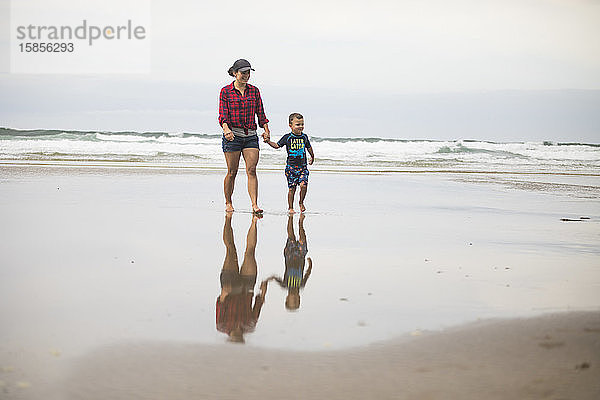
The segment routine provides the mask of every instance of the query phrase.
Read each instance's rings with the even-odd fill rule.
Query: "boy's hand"
[[[310,157],[308,161],[309,165],[312,165],[314,161],[314,157]]]
[[[224,131],[224,136],[226,140],[230,141],[234,140],[234,135],[232,131],[230,130],[226,131]]]

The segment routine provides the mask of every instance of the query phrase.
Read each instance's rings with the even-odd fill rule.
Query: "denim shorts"
[[[254,148],[259,149],[259,145],[258,136],[256,135],[245,137],[235,136],[234,134],[234,138],[232,141],[228,141],[223,135],[222,140],[222,146],[223,152],[235,152],[240,151],[246,148]]]
[[[223,270],[220,275],[221,288],[227,285],[231,285],[232,289],[231,294],[244,293],[253,293],[256,280],[257,276],[256,274],[250,275],[242,275],[237,271]]]

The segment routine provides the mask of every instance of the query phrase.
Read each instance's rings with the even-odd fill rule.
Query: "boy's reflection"
[[[303,224],[305,218],[305,214],[300,214],[299,221],[299,238],[296,240],[293,224],[293,215],[288,216],[287,231],[288,236],[284,250],[285,268],[283,279],[276,276],[271,276],[267,281],[274,279],[279,283],[281,287],[288,290],[285,303],[286,308],[291,311],[296,310],[300,307],[300,289],[304,287],[312,271],[312,261],[310,257],[307,258],[308,266],[306,273],[304,273],[305,263],[305,258],[308,251],[307,244],[306,235]]]
[[[239,268],[237,253],[234,241],[232,225],[232,213],[227,213],[223,230],[223,240],[226,247],[226,255],[220,276],[221,292],[216,301],[216,322],[217,330],[226,333],[231,341],[244,343],[244,333],[253,331],[259,317],[267,289],[267,281],[263,281],[260,286],[260,292],[254,300],[254,306],[252,305],[254,291],[257,275],[257,265],[255,257],[255,250],[257,242],[257,222],[259,217],[254,215],[247,235],[246,248],[241,268]]]

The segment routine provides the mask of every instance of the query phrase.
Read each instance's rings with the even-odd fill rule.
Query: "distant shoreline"
[[[583,146],[600,147],[600,142],[580,142],[548,140],[514,140],[506,141],[475,139],[469,137],[450,139],[404,138],[396,137],[352,136],[343,137],[333,136],[327,137],[310,135],[315,142],[324,141],[345,142],[352,141],[366,141],[399,142],[403,143],[412,142],[429,142],[433,143],[456,142],[474,143],[478,142],[492,144],[510,144],[541,143],[547,146]],[[40,136],[46,136],[63,133],[70,134],[100,134],[120,136],[131,135],[135,136],[156,137],[190,137],[221,138],[221,133],[209,133],[178,131],[114,131],[100,130],[50,129],[35,128],[31,129],[20,129],[8,127],[0,127],[0,136],[5,135],[20,136],[20,135],[33,137]]]

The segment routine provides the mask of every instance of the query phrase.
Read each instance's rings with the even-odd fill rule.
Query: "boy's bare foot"
[[[300,208],[300,211],[303,212],[307,209],[306,208],[303,203],[301,203],[299,204]]]
[[[290,215],[295,213],[295,210],[293,208],[289,208],[288,210],[288,214]]]
[[[228,212],[233,212],[234,210],[233,205],[230,203],[226,203],[225,211]]]

